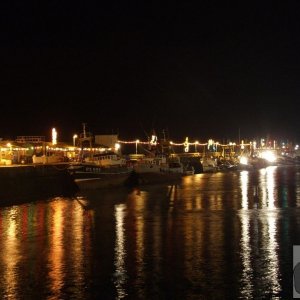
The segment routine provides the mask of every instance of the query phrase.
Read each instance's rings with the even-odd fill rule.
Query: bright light
[[[265,151],[261,153],[261,157],[270,162],[274,162],[276,159],[276,157],[274,153],[270,151]]]
[[[53,128],[52,131],[52,144],[55,145],[57,144],[57,132],[55,128]]]
[[[184,148],[185,146],[184,150],[185,152],[189,152],[189,144],[188,137],[186,137],[186,139],[184,143]]]
[[[76,134],[74,134],[73,137],[73,145],[75,148],[76,144],[75,145],[76,138],[78,138],[78,135]]]
[[[243,156],[241,157],[240,158],[240,163],[244,165],[248,165],[248,161],[247,157]]]
[[[243,150],[245,146],[244,145],[244,141],[242,139],[241,144],[241,149]]]
[[[151,138],[150,144],[152,145],[156,145],[157,143],[157,136],[156,135],[152,135]]]
[[[115,143],[115,151],[118,151],[120,148],[121,147],[119,143]]]
[[[136,155],[137,153],[137,146],[140,141],[137,139],[136,142]]]

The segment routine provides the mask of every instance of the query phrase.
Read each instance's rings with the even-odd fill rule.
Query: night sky
[[[148,5],[146,1],[133,2],[121,1],[102,1],[78,4],[50,0],[48,5],[28,7],[26,0],[12,6],[1,4],[0,89],[1,103],[0,138],[14,138],[18,135],[42,135],[50,138],[52,126],[56,128],[60,139],[71,142],[73,134],[81,131],[83,121],[94,134],[119,133],[119,139],[137,139],[145,140],[153,128],[160,135],[163,129],[173,141],[183,141],[186,136],[203,141],[210,137],[225,140],[241,138],[266,137],[300,140],[300,122],[298,105],[300,97],[300,2],[264,1],[250,2],[240,1],[240,6],[226,4],[222,1],[202,1],[186,3],[161,7],[159,3]]]

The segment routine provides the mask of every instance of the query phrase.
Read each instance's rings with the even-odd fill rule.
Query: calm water
[[[203,174],[185,177],[179,186],[154,186],[129,193],[124,189],[109,191],[93,191],[75,199],[59,198],[0,208],[0,299],[269,299],[292,299],[293,244],[300,244],[300,169],[268,167],[254,172],[242,172]]]

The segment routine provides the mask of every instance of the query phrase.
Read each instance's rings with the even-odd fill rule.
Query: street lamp
[[[197,141],[195,141],[195,152],[197,152],[197,145],[200,143]]]
[[[73,136],[73,145],[75,148],[76,144],[75,143],[76,139],[78,136],[79,135],[75,134]]]
[[[139,142],[138,138],[136,141],[136,155],[137,153],[137,146]]]

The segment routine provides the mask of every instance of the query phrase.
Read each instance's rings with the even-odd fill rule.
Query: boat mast
[[[85,142],[88,142],[89,144],[90,152],[90,156],[92,156],[92,149],[93,135],[89,132],[86,131],[86,123],[82,123],[83,127],[83,132],[80,134],[79,139],[79,143],[81,148],[81,152],[83,155],[83,147]]]

